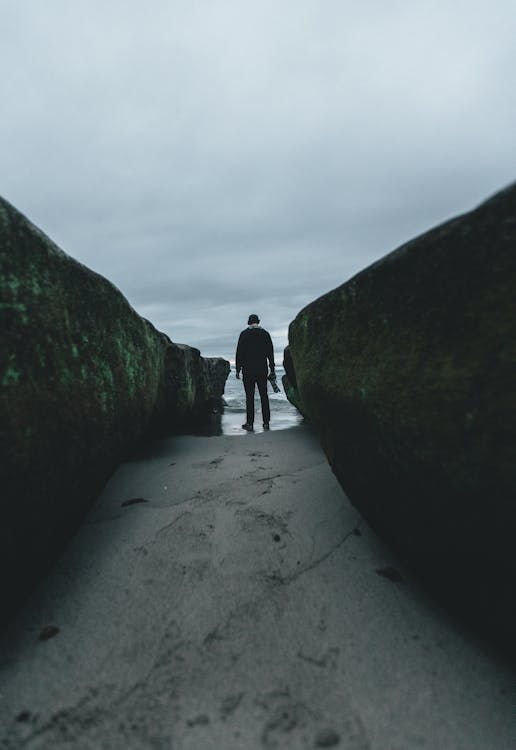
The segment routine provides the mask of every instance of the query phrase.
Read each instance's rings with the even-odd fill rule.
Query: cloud
[[[282,341],[288,324],[301,307],[414,235],[473,205],[514,178],[516,104],[510,72],[516,65],[514,3],[500,0],[492,8],[476,0],[422,4],[309,0],[251,3],[237,0],[154,2],[150,8],[134,1],[41,2],[5,0],[0,35],[4,112],[0,124],[3,194],[73,256],[113,280],[140,312],[175,339],[199,346],[206,353],[232,354],[235,337],[251,311],[257,311]]]

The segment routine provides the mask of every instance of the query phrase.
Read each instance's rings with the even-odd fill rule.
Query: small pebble
[[[376,573],[381,576],[384,577],[393,582],[399,583],[403,582],[403,578],[398,570],[391,566],[387,566],[387,567],[376,570]]]
[[[39,641],[45,641],[51,639],[59,633],[59,628],[53,625],[46,625],[41,631],[39,635]]]
[[[277,542],[281,541],[281,538],[279,534],[274,534],[273,537],[274,541]]]
[[[340,742],[340,738],[339,734],[332,729],[326,729],[319,732],[315,739],[315,747],[323,748],[336,747]]]

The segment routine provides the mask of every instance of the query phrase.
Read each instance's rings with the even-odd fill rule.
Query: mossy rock
[[[288,346],[284,350],[284,355],[283,364],[285,371],[285,373],[282,378],[282,382],[287,399],[293,404],[304,417],[310,419],[306,405],[302,401],[297,386],[297,382],[290,349]]]
[[[223,392],[230,364],[221,359],[203,360],[197,350],[175,344],[134,311],[122,294],[108,281],[68,256],[7,202],[0,199],[0,308],[2,331],[0,350],[0,444],[2,453],[0,565],[3,594],[1,618],[7,613],[45,563],[51,559],[120,460],[145,437],[158,431],[188,427],[200,421]]]
[[[498,633],[510,636],[516,623],[516,325],[516,185],[510,186],[471,212],[449,221],[408,243],[303,309],[289,327],[289,344],[296,381],[296,393],[319,432],[330,463],[345,492],[378,531],[400,551],[447,602],[468,612],[478,622],[495,624]]]

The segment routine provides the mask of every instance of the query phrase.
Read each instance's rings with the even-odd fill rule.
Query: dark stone
[[[41,631],[38,638],[39,641],[45,641],[49,640],[57,635],[60,631],[58,627],[51,625],[46,625]]]
[[[166,337],[168,343],[166,347],[164,366],[164,387],[158,416],[168,432],[173,424],[175,430],[188,431],[210,431],[222,412],[222,396],[230,368],[229,362],[220,358],[202,358],[198,349],[182,344],[174,344]]]
[[[392,566],[388,566],[383,568],[377,569],[376,572],[378,575],[396,583],[403,583],[403,577],[397,569]]]
[[[125,507],[137,504],[147,503],[149,502],[147,499],[143,498],[131,498],[127,500],[126,500],[121,503],[121,507]]]
[[[300,402],[317,429],[332,468],[353,503],[405,558],[412,561],[436,593],[476,622],[494,626],[498,636],[512,638],[516,621],[516,232],[516,183],[469,213],[449,221],[399,248],[343,285],[316,300],[300,312],[289,328],[290,381],[296,407]]]
[[[134,311],[122,294],[108,281],[68,256],[14,208],[0,198],[0,305],[2,338],[0,345],[0,448],[2,456],[0,475],[2,521],[0,535],[0,581],[2,589],[0,619],[4,619],[35,577],[56,554],[118,463],[153,433],[192,430],[210,420],[221,401],[230,364],[222,359],[203,359],[197,349],[175,344]]]

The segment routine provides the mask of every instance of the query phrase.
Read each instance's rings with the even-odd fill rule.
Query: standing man
[[[269,430],[270,410],[267,388],[268,365],[272,375],[275,371],[274,354],[272,341],[269,333],[259,325],[260,321],[257,315],[251,314],[248,320],[248,326],[239,336],[236,354],[236,378],[240,379],[240,373],[243,369],[243,380],[246,397],[246,423],[241,427],[248,431],[253,431],[254,419],[254,403],[255,385],[257,385],[260,394],[263,425],[264,430]]]

